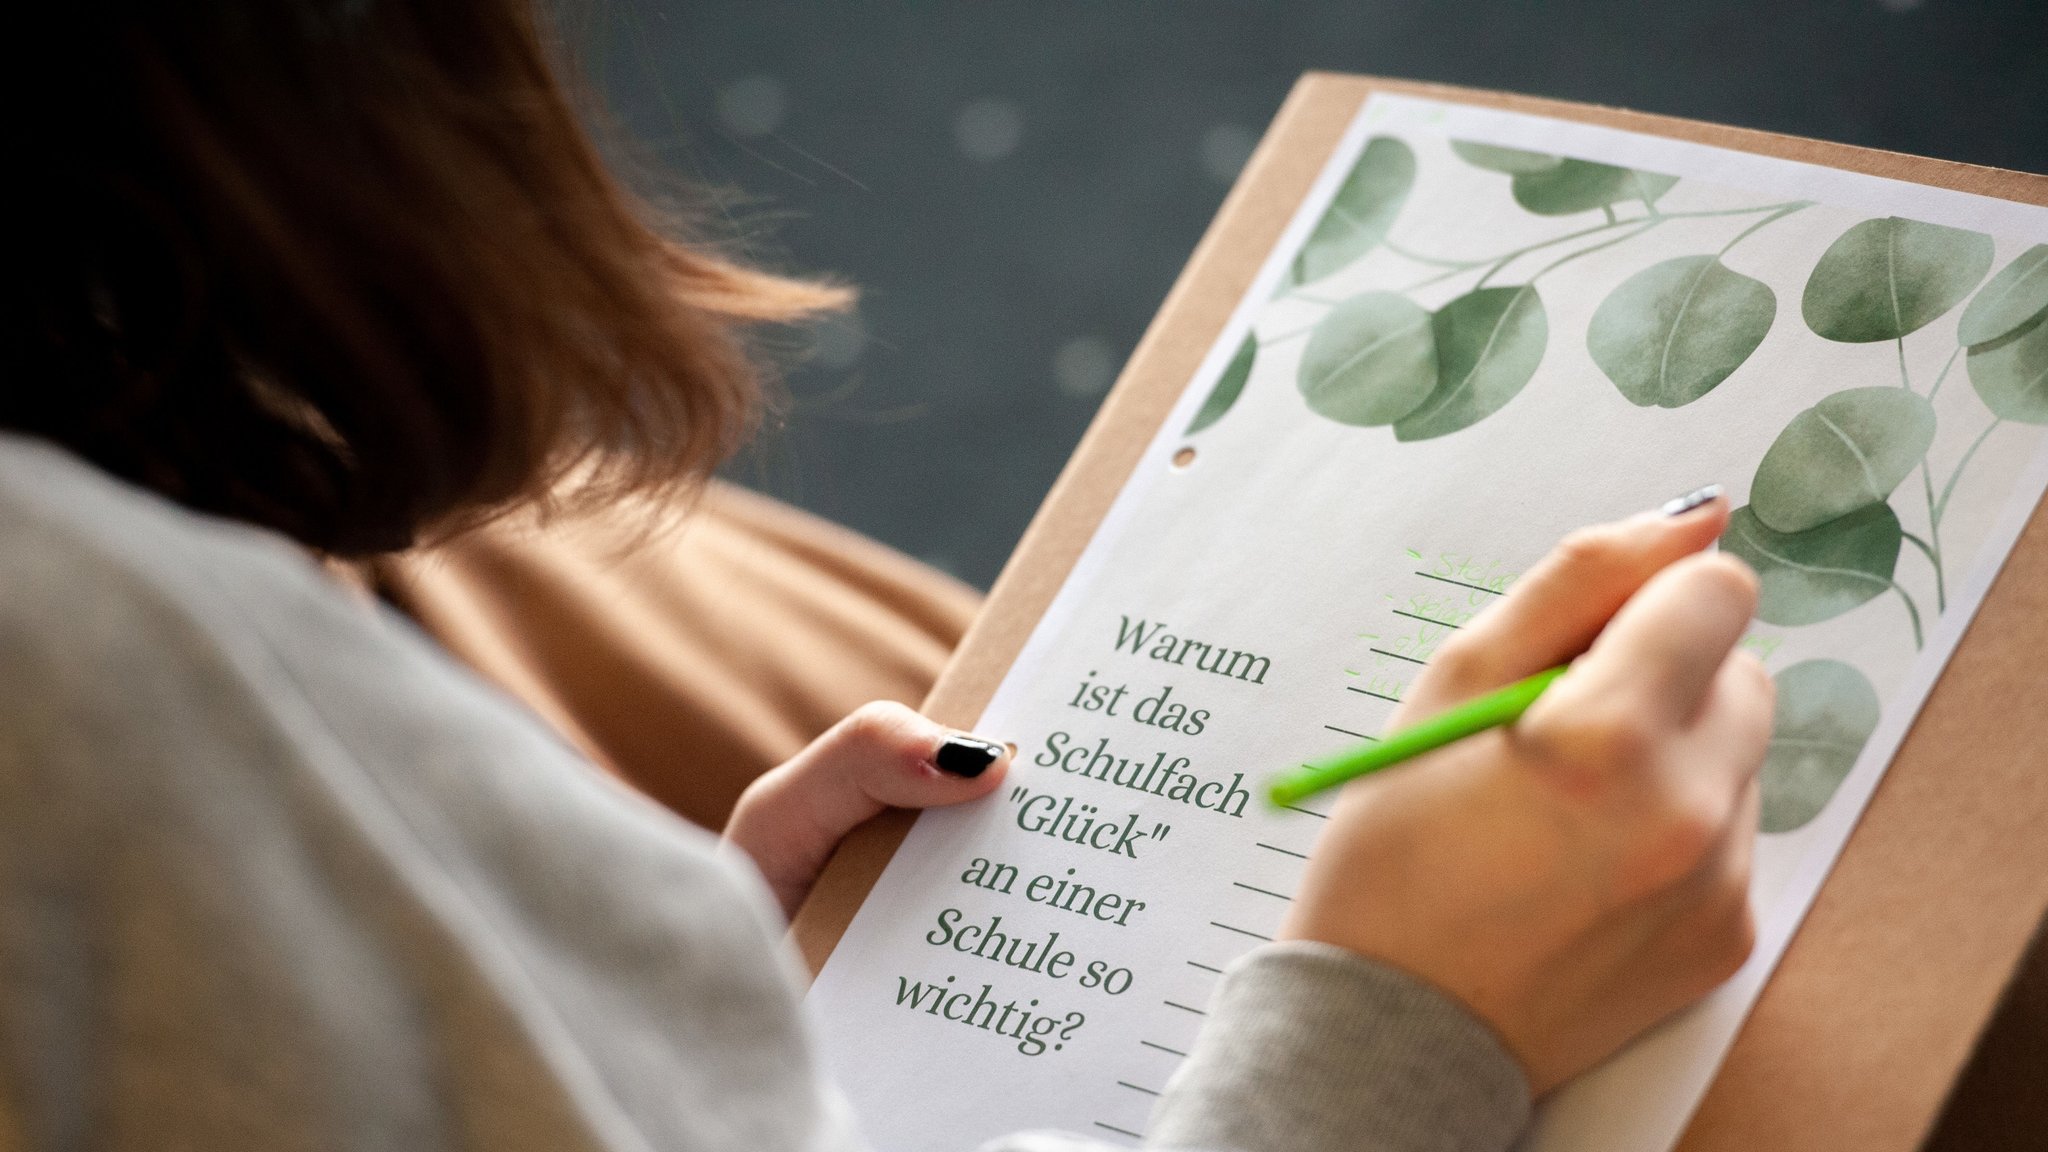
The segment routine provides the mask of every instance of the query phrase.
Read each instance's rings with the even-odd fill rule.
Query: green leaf
[[[1761,587],[1757,618],[1783,627],[1813,624],[1839,616],[1890,589],[1903,537],[1900,523],[1888,504],[1879,502],[1802,533],[1779,533],[1766,526],[1749,506],[1735,511],[1722,538],[1723,549],[1747,562],[1758,574]]]
[[[1514,200],[1529,212],[1546,216],[1568,215],[1601,208],[1624,201],[1640,201],[1649,206],[1676,184],[1679,178],[1573,159],[1565,159],[1553,168],[1514,175],[1511,187]]]
[[[1762,832],[1787,833],[1808,824],[1831,799],[1879,722],[1882,708],[1877,694],[1867,678],[1852,666],[1835,660],[1819,659],[1797,663],[1775,676],[1777,704],[1772,737],[1760,777]]]
[[[1292,280],[1299,285],[1333,273],[1367,253],[1383,241],[1413,186],[1416,170],[1415,156],[1406,144],[1389,136],[1371,140],[1292,264]]]
[[[1764,455],[1751,488],[1751,507],[1765,526],[1782,533],[1801,533],[1871,504],[1885,501],[1926,455],[1936,433],[1936,417],[1931,405],[1917,394],[1897,387],[1869,387],[1836,392],[1796,415]]]
[[[1334,307],[1312,333],[1300,365],[1297,384],[1310,409],[1329,419],[1350,425],[1371,426],[1392,424],[1416,409],[1435,387],[1437,379],[1437,353],[1431,314],[1404,296],[1380,291],[1353,297]]]
[[[1662,261],[1622,282],[1603,300],[1588,328],[1588,348],[1594,360],[1628,400],[1640,406],[1680,407],[1704,396],[1740,367],[1762,342],[1775,320],[1776,297],[1766,284],[1728,269],[1716,256],[1696,255]]]
[[[1187,428],[1185,434],[1192,435],[1212,425],[1232,407],[1242,392],[1254,364],[1258,349],[1256,334],[1249,332]]]
[[[2005,337],[2048,311],[2048,244],[2036,244],[2007,265],[1980,291],[1965,310],[1959,322],[1958,341],[1965,346],[1975,346]]]
[[[1894,217],[1863,221],[1851,227],[1827,249],[1810,275],[1801,307],[1808,327],[1823,338],[1848,344],[1894,340],[1924,327],[1962,301],[1987,274],[1993,257],[1993,240],[1981,233]]]
[[[1993,413],[2002,419],[2031,424],[2048,424],[2048,313],[2041,314],[2029,325],[1996,341],[1971,347],[1966,357],[1966,368],[1974,389]]]
[[[1453,151],[1466,162],[1480,168],[1511,175],[1546,171],[1556,168],[1563,163],[1563,158],[1554,155],[1464,141],[1454,140],[1449,143]]]
[[[1535,285],[1477,289],[1448,303],[1431,318],[1438,367],[1435,386],[1420,406],[1394,424],[1397,439],[1403,441],[1430,439],[1464,429],[1498,410],[1525,387],[1542,359],[1547,342],[1547,316]]]

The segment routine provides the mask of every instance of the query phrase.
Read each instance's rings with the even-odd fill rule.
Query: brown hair
[[[662,236],[599,162],[526,0],[61,0],[48,35],[14,35],[45,108],[70,104],[70,119],[21,117],[31,207],[11,229],[0,331],[0,426],[51,438],[105,468],[195,508],[267,525],[333,555],[396,549],[551,490],[573,473],[589,496],[685,485],[730,453],[751,429],[760,396],[740,330],[844,304],[844,289],[776,277]]]

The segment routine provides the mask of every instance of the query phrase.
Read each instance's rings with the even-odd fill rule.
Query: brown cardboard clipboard
[[[2038,654],[2048,650],[2048,501],[2034,515],[1689,1125],[1681,1149],[1907,1151],[1924,1139],[2048,905],[2048,684]],[[2047,206],[2048,178],[1621,110],[1421,83],[1310,72],[1292,90],[993,589],[988,603],[925,704],[931,716],[962,727],[975,721],[1367,96],[1376,91],[1408,94],[1599,124]],[[820,968],[911,823],[912,814],[895,811],[862,828],[842,846],[793,925],[793,935],[813,973]]]

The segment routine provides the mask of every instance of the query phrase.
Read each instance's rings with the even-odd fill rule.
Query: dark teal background
[[[749,0],[703,3],[620,0],[575,9],[567,30],[641,166],[725,189],[720,205],[749,254],[780,267],[838,274],[863,288],[859,329],[823,333],[820,356],[790,372],[788,416],[731,474],[986,585],[994,576],[1099,402],[1099,386],[1129,352],[1227,190],[1228,161],[1265,126],[1298,73],[1312,67],[1432,80],[1595,102],[2030,171],[2048,171],[2048,0],[1791,0],[1475,3],[1434,0],[1268,3],[1203,0],[1051,0],[878,4]],[[959,140],[963,108],[992,99],[1014,115],[1015,147],[994,159],[971,156]],[[973,139],[1000,145],[1003,123]]]

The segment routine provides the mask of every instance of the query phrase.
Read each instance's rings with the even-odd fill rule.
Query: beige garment
[[[583,751],[674,810],[705,827],[720,828],[744,785],[864,702],[885,699],[918,705],[980,605],[972,588],[860,535],[739,487],[716,482],[682,524],[649,535],[641,507],[535,522],[529,517],[497,522],[451,543],[375,562],[371,575],[378,593],[405,611],[459,658],[533,708]]]

